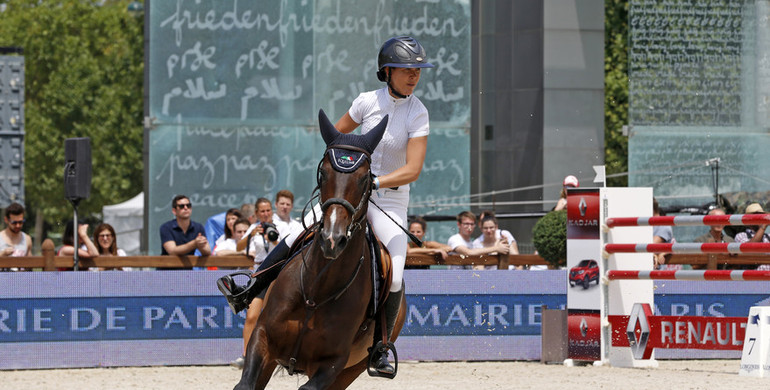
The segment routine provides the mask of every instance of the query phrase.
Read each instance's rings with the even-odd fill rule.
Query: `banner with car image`
[[[568,318],[568,357],[577,360],[601,360],[600,320],[601,298],[600,277],[601,273],[600,214],[600,188],[567,188],[567,263],[568,279],[567,296]]]

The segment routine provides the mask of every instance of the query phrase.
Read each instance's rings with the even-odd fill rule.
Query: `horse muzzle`
[[[327,232],[326,229],[322,229],[321,234],[322,234],[321,247],[324,257],[328,259],[337,259],[346,247],[348,242],[347,234],[343,233],[341,234],[336,234],[332,232]]]

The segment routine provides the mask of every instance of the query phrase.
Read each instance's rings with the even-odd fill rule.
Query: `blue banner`
[[[103,272],[40,272],[0,273],[0,357],[0,369],[112,366],[225,364],[241,353],[244,314],[234,315],[215,287],[215,281],[224,271],[177,271],[131,272],[107,271]],[[566,308],[566,270],[547,271],[407,270],[405,275],[407,296],[407,320],[397,342],[401,358],[413,360],[523,360],[540,359],[541,307]],[[750,306],[770,304],[770,284],[765,282],[702,282],[666,281],[656,283],[655,312],[661,315],[689,315],[747,317]]]

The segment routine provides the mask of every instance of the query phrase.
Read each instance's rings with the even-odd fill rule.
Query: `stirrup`
[[[369,349],[369,359],[367,367],[367,373],[371,376],[384,377],[389,379],[393,379],[396,376],[398,368],[398,353],[392,341],[384,345],[382,341],[378,341],[376,345]],[[393,367],[393,372],[382,371],[376,366],[383,357],[387,360],[388,351],[392,351],[394,360],[392,367]]]
[[[217,286],[220,291],[225,297],[231,309],[235,314],[247,308],[250,304],[249,295],[249,291],[253,288],[256,281],[256,278],[251,277],[251,271],[239,271],[222,277],[217,280]],[[236,284],[233,278],[235,276],[244,276],[248,277],[248,281],[243,287]]]

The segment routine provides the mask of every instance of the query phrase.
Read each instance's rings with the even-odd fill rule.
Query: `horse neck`
[[[350,281],[354,273],[358,272],[357,278],[368,275],[371,268],[366,263],[370,258],[365,229],[357,229],[352,235],[342,253],[335,259],[328,259],[323,256],[319,241],[315,240],[312,246],[304,275],[306,289],[310,292],[322,296],[336,291]],[[357,271],[362,256],[364,256],[364,262]]]

